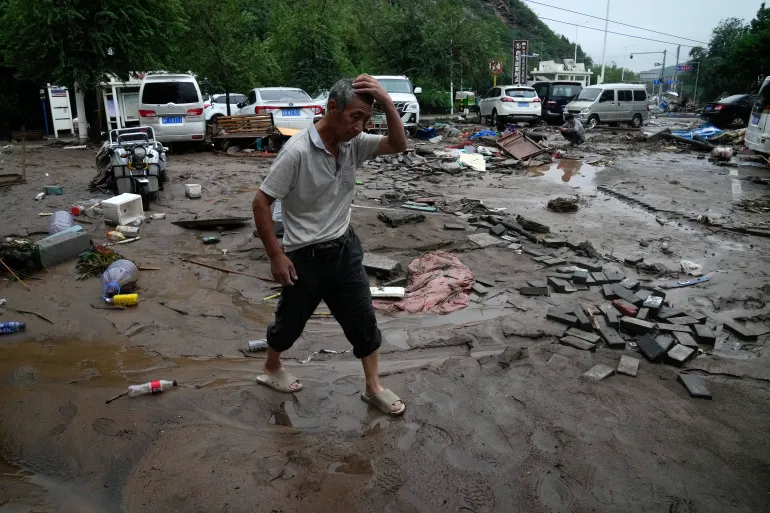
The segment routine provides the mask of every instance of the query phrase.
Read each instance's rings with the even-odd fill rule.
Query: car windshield
[[[760,90],[754,105],[753,112],[756,113],[762,113],[764,109],[770,107],[770,81],[766,81],[762,88]]]
[[[580,101],[592,101],[596,100],[599,96],[603,90],[596,88],[588,88],[582,90],[575,100]]]
[[[194,83],[190,82],[145,82],[142,96],[142,103],[147,104],[169,104],[167,103],[182,104],[197,103],[200,99]]]
[[[534,98],[537,96],[534,90],[526,89],[506,89],[505,94],[510,97],[519,98]]]
[[[581,88],[582,87],[578,85],[573,85],[559,84],[553,86],[552,97],[572,97],[578,94]]]
[[[378,81],[388,93],[398,93],[411,94],[412,92],[411,84],[408,80],[402,79],[377,79]]]
[[[306,100],[311,100],[311,98],[304,90],[290,89],[274,89],[269,90],[260,90],[259,93],[262,99],[268,101],[297,100],[305,101]]]

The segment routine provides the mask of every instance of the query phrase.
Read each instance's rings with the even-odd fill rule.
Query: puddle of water
[[[596,174],[601,168],[588,164],[583,160],[579,160],[562,158],[549,165],[539,166],[528,170],[530,176],[541,177],[549,181],[556,183],[562,183],[571,187],[582,188],[595,188],[593,182]]]
[[[300,429],[304,429],[317,427],[321,425],[321,418],[303,417],[298,414],[294,402],[290,401],[284,401],[273,408],[272,414],[268,421],[269,424]]]

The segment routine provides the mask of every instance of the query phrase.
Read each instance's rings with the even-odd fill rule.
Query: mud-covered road
[[[115,247],[134,262],[162,270],[140,272],[140,305],[123,311],[103,310],[98,277],[79,280],[74,260],[27,279],[31,293],[4,275],[0,285],[0,321],[25,321],[27,332],[0,336],[0,512],[412,512],[757,512],[770,510],[770,407],[770,372],[767,342],[770,329],[770,239],[735,232],[736,227],[766,226],[770,214],[748,213],[737,206],[742,198],[768,197],[768,187],[745,178],[770,176],[769,170],[747,165],[716,166],[692,153],[629,140],[593,133],[579,160],[563,159],[510,174],[470,172],[428,180],[406,169],[372,163],[360,172],[352,220],[366,251],[393,257],[405,268],[413,258],[438,249],[455,253],[475,274],[495,281],[502,295],[448,315],[381,314],[383,383],[407,402],[406,415],[394,419],[383,416],[358,399],[363,383],[360,364],[349,354],[315,354],[308,363],[298,363],[321,349],[346,350],[349,346],[336,322],[322,315],[310,320],[302,338],[285,354],[288,368],[306,384],[302,392],[287,397],[255,384],[263,359],[241,353],[248,339],[262,338],[275,306],[273,283],[186,263],[186,258],[269,278],[269,263],[251,225],[219,232],[184,230],[169,221],[194,217],[250,216],[250,202],[272,159],[200,153],[173,154],[169,166],[170,182],[152,209],[168,216],[140,226],[141,241]],[[539,298],[523,297],[516,290],[530,281],[545,281],[546,267],[503,246],[479,248],[462,232],[442,229],[458,218],[448,213],[429,214],[423,223],[390,228],[377,219],[379,194],[395,190],[436,192],[452,202],[467,197],[538,220],[572,243],[590,241],[605,258],[605,266],[652,284],[679,276],[681,259],[701,264],[709,283],[668,291],[671,303],[706,315],[719,340],[683,368],[649,363],[632,347],[585,352],[557,343],[565,327],[544,317],[549,306],[604,303],[600,288]],[[29,150],[27,184],[0,189],[0,237],[37,239],[47,231],[46,213],[95,196],[84,189],[94,172],[94,151],[36,147]],[[642,358],[638,377],[616,375],[594,384],[580,375],[599,362],[615,367],[621,354]],[[178,380],[180,386],[162,394],[104,403],[129,385],[162,378]],[[712,401],[691,398],[676,378],[682,371],[699,374],[713,395]],[[672,273],[667,279],[638,271],[622,262],[629,255],[664,264]],[[746,318],[759,339],[748,343],[721,329],[724,320]],[[582,199],[578,213],[553,213],[544,208],[548,199],[572,194]],[[105,242],[107,228],[95,214],[82,225],[97,243]],[[0,150],[0,173],[16,172],[19,149]],[[51,183],[64,186],[65,194],[34,201],[35,194]],[[203,184],[202,199],[185,199],[183,183]],[[201,236],[219,234],[220,244],[202,245]],[[723,227],[690,221],[702,213]]]

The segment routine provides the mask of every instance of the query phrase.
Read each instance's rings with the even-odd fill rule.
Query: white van
[[[420,119],[420,106],[415,95],[423,92],[420,87],[413,88],[411,81],[405,76],[373,76],[380,83],[391,98],[402,119],[402,123],[407,131],[411,132],[417,129]],[[372,115],[371,123],[375,129],[383,129],[386,122],[384,114],[376,112]]]
[[[206,131],[206,124],[204,116],[204,105],[198,83],[192,75],[176,74],[146,75],[140,86],[138,107],[141,125],[152,126],[157,140],[164,143],[173,142],[203,142]]]
[[[767,154],[770,154],[770,76],[765,78],[755,101],[745,136],[745,145],[752,150]]]
[[[643,122],[649,120],[648,101],[645,84],[636,84],[614,83],[588,86],[581,91],[576,98],[565,106],[565,110],[571,113],[585,125],[594,126],[598,123],[604,123],[627,122],[636,128],[642,126]]]

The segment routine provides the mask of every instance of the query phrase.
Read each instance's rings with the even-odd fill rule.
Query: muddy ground
[[[218,233],[181,229],[169,221],[196,216],[250,215],[250,202],[272,159],[187,152],[170,156],[168,187],[151,209],[168,217],[141,226],[141,241],[117,247],[127,259],[163,270],[141,272],[139,306],[123,311],[101,310],[99,278],[80,280],[73,261],[27,278],[31,293],[4,276],[0,292],[10,308],[38,313],[46,319],[0,307],[0,321],[26,321],[26,333],[0,336],[0,512],[421,512],[757,512],[770,510],[770,408],[770,370],[766,345],[770,328],[770,240],[733,231],[736,227],[761,226],[768,216],[738,209],[739,199],[767,196],[767,186],[746,181],[747,176],[770,177],[768,170],[746,165],[717,166],[689,151],[627,140],[624,134],[592,133],[578,157],[508,174],[471,172],[429,180],[408,171],[372,164],[360,172],[352,220],[366,250],[396,258],[404,268],[417,256],[439,249],[456,253],[475,274],[494,279],[502,295],[448,315],[380,314],[384,339],[381,362],[384,383],[407,402],[403,418],[387,418],[358,399],[363,384],[360,364],[349,354],[316,354],[309,363],[298,363],[321,348],[343,350],[349,346],[336,322],[322,317],[310,320],[302,338],[286,355],[287,367],[305,383],[305,390],[287,397],[255,384],[263,360],[240,353],[249,339],[262,338],[274,310],[272,283],[185,263],[183,257],[268,278],[269,263],[251,225],[222,232],[220,245],[202,245],[200,237]],[[391,229],[376,218],[381,205],[371,198],[395,189],[435,192],[450,201],[466,197],[537,219],[571,242],[590,241],[605,257],[605,265],[652,284],[678,277],[681,259],[701,263],[709,283],[669,291],[671,303],[706,314],[719,339],[683,369],[700,374],[714,400],[692,399],[676,378],[682,368],[642,361],[637,378],[619,375],[591,384],[579,376],[598,362],[616,366],[621,354],[642,358],[633,347],[582,352],[556,342],[566,327],[544,318],[549,305],[603,304],[600,288],[530,299],[516,292],[526,281],[545,280],[545,267],[504,247],[478,248],[461,233],[442,229],[457,218],[447,213],[428,214],[424,223]],[[29,151],[27,184],[0,189],[3,237],[38,239],[47,231],[47,218],[37,216],[95,196],[84,189],[94,172],[94,151],[37,146]],[[161,395],[104,403],[128,385],[159,378],[179,380],[179,387]],[[666,265],[672,275],[658,278],[621,263],[632,254]],[[745,317],[760,339],[748,343],[721,329],[723,321]],[[577,213],[557,214],[545,209],[548,198],[579,194],[582,208]],[[104,242],[107,229],[95,214],[83,225],[95,242]],[[14,172],[19,166],[19,150],[0,150],[2,172]],[[35,194],[51,183],[64,186],[65,194],[34,201]],[[183,183],[203,184],[202,200],[185,199]],[[724,227],[705,226],[689,219],[705,213]]]

